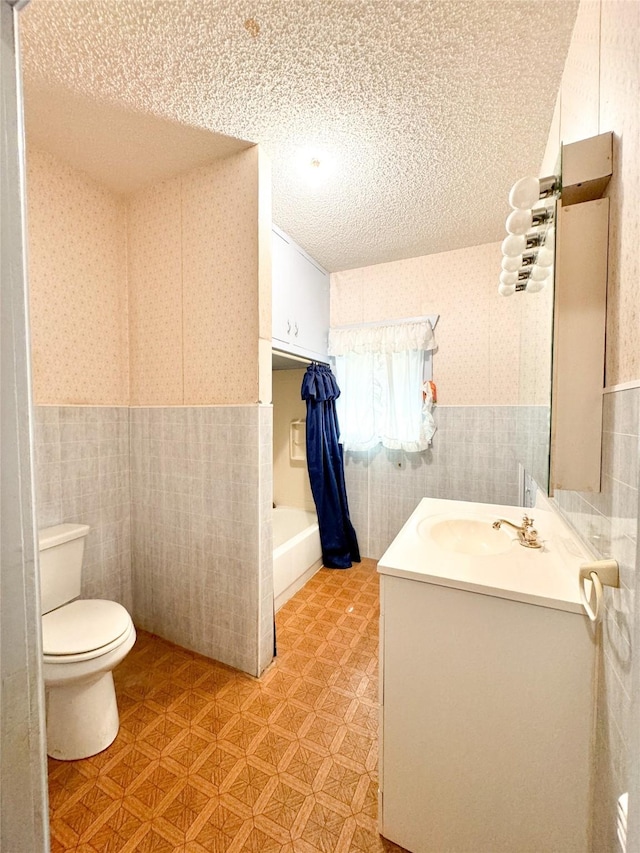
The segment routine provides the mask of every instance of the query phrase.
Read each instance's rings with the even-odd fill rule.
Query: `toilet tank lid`
[[[66,523],[39,530],[38,534],[39,542],[39,550],[41,551],[87,535],[90,529],[89,525],[70,523]]]

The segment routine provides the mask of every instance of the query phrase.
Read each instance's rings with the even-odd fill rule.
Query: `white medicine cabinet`
[[[272,230],[272,276],[273,286],[272,309],[272,336],[274,349],[321,361],[327,361],[329,318],[329,274],[282,230],[273,225]]]
[[[609,200],[603,196],[613,170],[613,134],[610,132],[562,146],[562,191],[557,210],[553,333],[552,353],[550,465],[549,494],[561,489],[597,493],[601,487],[601,458],[603,391],[605,384],[605,344],[608,256]]]

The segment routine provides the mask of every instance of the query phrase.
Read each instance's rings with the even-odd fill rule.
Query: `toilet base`
[[[119,719],[112,671],[99,673],[93,678],[56,686],[46,686],[46,697],[47,753],[51,757],[58,760],[77,760],[97,754],[107,748],[116,738],[119,728]]]

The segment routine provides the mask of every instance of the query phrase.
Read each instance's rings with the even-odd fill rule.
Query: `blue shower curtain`
[[[307,414],[306,425],[306,439],[307,461],[311,487],[317,511],[324,567],[341,569],[348,568],[355,562],[361,562],[356,534],[349,517],[348,505],[345,485],[342,446],[338,443],[339,432],[335,404],[340,391],[329,366],[314,363],[308,367],[302,385],[302,399],[306,401]]]

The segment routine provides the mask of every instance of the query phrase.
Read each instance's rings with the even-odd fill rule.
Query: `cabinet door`
[[[603,198],[568,206],[558,203],[556,261],[553,326],[553,364],[549,495],[558,489],[598,493],[601,489],[602,414],[604,379],[609,210],[609,199]]]
[[[329,308],[329,276],[294,246],[292,246],[291,281],[291,292],[294,309],[294,321],[290,337],[291,343],[317,354],[326,357],[327,351]]]
[[[414,853],[441,853],[445,851],[472,851],[476,853],[584,853],[589,847],[587,840],[590,784],[594,643],[583,615],[403,578],[381,575],[383,692],[380,764],[380,834]]]
[[[291,326],[292,303],[291,294],[291,286],[292,278],[291,271],[292,247],[277,231],[272,230],[272,337],[280,342],[288,343]]]
[[[273,268],[272,335],[277,348],[311,358],[326,359],[329,321],[329,275],[311,259],[285,234],[274,228],[272,246]]]

